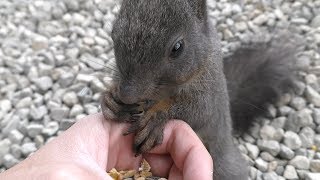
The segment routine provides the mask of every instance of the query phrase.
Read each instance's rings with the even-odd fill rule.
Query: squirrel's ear
[[[189,1],[192,8],[196,14],[198,18],[198,19],[202,20],[206,20],[207,18],[207,9],[206,0],[187,0]]]

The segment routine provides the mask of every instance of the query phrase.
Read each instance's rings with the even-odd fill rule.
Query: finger
[[[185,122],[179,121],[170,121],[166,126],[164,132],[164,136],[163,143],[152,150],[151,153],[158,154],[163,154],[170,153],[171,156],[175,164],[180,171],[182,171],[184,179],[212,179],[212,175],[213,165],[212,159],[209,153],[201,141],[193,130]]]
[[[182,174],[180,170],[179,170],[174,164],[170,170],[170,174],[168,179],[171,180],[182,180],[184,179]]]
[[[170,170],[173,164],[173,161],[170,155],[166,155],[150,154],[144,154],[143,156],[147,161],[150,165],[152,169],[151,170],[154,176],[163,177],[168,177],[169,175]]]

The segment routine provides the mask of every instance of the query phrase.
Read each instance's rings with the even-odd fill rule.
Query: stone
[[[70,111],[70,117],[76,117],[78,115],[82,114],[84,111],[83,107],[81,105],[75,104]]]
[[[21,148],[20,145],[16,144],[13,144],[10,149],[10,154],[12,154],[16,159],[20,159],[22,154]]]
[[[42,124],[31,124],[27,126],[28,133],[29,137],[32,137],[33,138],[40,134],[41,134],[42,131],[44,127]]]
[[[72,11],[78,11],[80,7],[79,1],[76,1],[64,0],[64,2],[67,8]]]
[[[32,45],[31,46],[34,51],[40,51],[40,50],[48,48],[49,45],[48,38],[47,38],[44,36],[36,35],[38,36],[35,36],[32,42]]]
[[[97,71],[99,70],[103,70],[105,67],[105,63],[103,59],[97,58],[93,56],[88,54],[85,54],[80,57],[81,61],[86,63],[89,67]]]
[[[306,102],[303,98],[299,97],[296,97],[292,98],[292,99],[290,103],[291,107],[295,108],[297,110],[301,110],[306,106]]]
[[[278,154],[280,151],[280,146],[279,142],[272,140],[258,140],[258,143],[257,143],[260,150],[269,152],[271,154],[274,156],[278,155]]]
[[[79,102],[78,97],[77,99],[77,94],[74,92],[66,92],[68,93],[64,94],[63,98],[63,102],[68,106],[71,107]]]
[[[30,97],[26,97],[22,99],[17,102],[15,106],[17,108],[27,108],[31,106],[32,104],[32,98]]]
[[[252,179],[256,179],[257,173],[258,170],[256,168],[252,167],[250,167],[250,171],[249,174],[251,178]]]
[[[29,155],[37,150],[36,145],[36,144],[32,142],[28,142],[24,144],[21,146],[22,153],[24,156],[28,156]]]
[[[63,119],[59,124],[60,130],[63,130],[64,131],[71,127],[75,122],[75,120],[73,119]]]
[[[271,126],[273,126],[275,128],[281,128],[282,129],[283,128],[285,124],[287,119],[285,118],[287,117],[279,117],[275,119],[271,122]]]
[[[282,176],[284,172],[284,167],[282,166],[277,166],[276,170],[274,171],[280,176]]]
[[[245,144],[245,145],[248,151],[248,156],[252,158],[252,159],[256,159],[258,156],[260,151],[258,147],[252,144],[248,143]]]
[[[308,74],[305,78],[306,84],[311,85],[311,86],[316,84],[318,80],[316,75],[312,74]]]
[[[57,108],[52,108],[50,115],[50,118],[56,121],[60,121],[65,118],[68,117],[69,113],[70,110],[68,108],[64,107],[55,107]]]
[[[320,160],[311,160],[310,165],[310,170],[313,172],[320,172]]]
[[[51,88],[53,84],[52,80],[51,78],[47,76],[43,76],[43,77],[38,78],[34,80],[35,85],[38,87],[41,92],[45,92]]]
[[[308,109],[304,109],[290,114],[284,128],[287,130],[295,132],[297,132],[299,131],[301,127],[309,126],[313,124],[313,120],[311,115],[312,113],[312,111]]]
[[[314,108],[313,111],[312,115],[314,122],[318,125],[320,125],[320,109],[318,108]]]
[[[6,136],[12,131],[18,128],[19,125],[21,120],[19,116],[15,115],[8,115],[10,116],[6,116],[8,117],[8,121],[5,126],[2,130],[2,134]]]
[[[297,156],[293,158],[289,163],[291,165],[295,167],[296,169],[305,170],[309,169],[310,165],[310,161],[307,157],[303,156]]]
[[[295,168],[291,165],[287,165],[286,167],[283,175],[284,177],[285,178],[289,180],[298,180],[298,176]]]
[[[41,106],[37,107],[31,107],[30,113],[30,117],[34,120],[38,121],[41,120],[44,116],[48,114],[48,110],[47,110],[46,106]]]
[[[58,81],[58,84],[63,88],[65,88],[71,85],[75,78],[75,75],[74,74],[70,72],[65,72],[67,73],[63,73],[60,77]]]
[[[320,148],[320,135],[318,134],[317,133],[314,137],[314,145],[318,148]]]
[[[269,173],[265,173],[261,176],[263,176],[263,180],[278,180],[278,175],[274,172],[267,172]]]
[[[284,136],[284,144],[288,147],[293,150],[299,149],[302,145],[302,143],[298,135],[295,133],[291,131],[287,131]]]
[[[294,111],[293,110],[291,107],[287,106],[282,106],[280,107],[279,108],[279,112],[281,116],[286,116]]]
[[[6,99],[4,99],[0,101],[0,111],[5,112],[3,113],[8,113],[12,108],[12,104],[10,100]]]
[[[59,125],[58,122],[54,121],[51,122],[50,122],[43,128],[42,133],[42,134],[49,137],[52,136],[57,133],[59,129]]]
[[[306,95],[307,100],[313,104],[318,107],[320,107],[320,94],[310,86],[307,86],[306,89],[305,93]]]
[[[253,23],[255,23],[257,25],[261,25],[267,22],[268,20],[268,16],[267,16],[264,14],[260,14],[260,15],[256,17],[253,21]]]
[[[311,26],[315,28],[320,27],[320,15],[318,15],[314,17],[311,23]]]
[[[34,144],[35,142],[36,148],[39,148],[43,146],[45,141],[43,136],[41,135],[37,135],[33,140]]]
[[[257,158],[255,161],[255,165],[260,171],[265,172],[268,170],[268,163],[261,159],[262,158]]]
[[[84,107],[86,113],[89,114],[94,114],[98,112],[98,108],[92,104],[86,104]]]
[[[2,157],[8,153],[9,153],[10,149],[11,141],[8,139],[4,139],[0,141],[0,157]]]
[[[260,136],[262,139],[269,140],[273,140],[274,138],[275,130],[276,132],[275,128],[269,125],[264,125],[260,130]]]
[[[20,144],[22,141],[24,137],[24,136],[21,132],[16,129],[15,129],[11,131],[10,130],[8,137],[8,138],[12,143],[16,144]]]
[[[281,144],[280,147],[281,150],[280,151],[279,156],[282,158],[287,159],[289,160],[293,158],[295,154],[294,151],[293,151],[289,148],[286,146]]]
[[[14,166],[15,165],[19,162],[15,157],[10,154],[6,154],[3,158],[3,162],[4,166],[8,169]]]
[[[270,153],[266,152],[262,152],[261,154],[260,152],[260,156],[264,161],[269,162],[273,161],[274,159],[274,158]]]
[[[313,146],[313,142],[315,134],[315,133],[312,128],[308,127],[305,127],[300,131],[299,136],[302,143],[302,147],[307,148],[311,148]]]
[[[305,176],[305,180],[319,180],[320,178],[320,173],[307,173]]]

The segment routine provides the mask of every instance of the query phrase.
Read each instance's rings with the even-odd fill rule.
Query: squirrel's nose
[[[118,97],[121,102],[125,104],[134,104],[138,102],[138,96],[136,88],[130,85],[120,85],[119,88],[119,92]]]

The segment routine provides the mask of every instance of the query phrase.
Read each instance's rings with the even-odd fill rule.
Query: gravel
[[[54,1],[46,0],[31,1],[9,0],[0,0],[0,9],[0,78],[0,172],[20,162],[46,143],[68,128],[81,118],[99,111],[99,93],[105,90],[109,83],[113,72],[112,67],[114,62],[113,45],[110,35],[113,21],[119,9],[119,0],[86,0],[58,0]],[[217,1],[208,1],[209,20],[216,24],[221,40],[223,54],[228,55],[243,44],[256,39],[260,41],[282,31],[289,32],[293,35],[291,39],[302,37],[304,41],[298,51],[296,64],[299,70],[295,87],[291,92],[284,93],[278,102],[269,106],[267,116],[261,117],[249,132],[235,139],[244,156],[250,165],[250,179],[265,180],[299,179],[316,180],[320,179],[320,45],[320,0],[285,1],[281,0],[271,1],[252,0],[248,1],[233,1],[219,0]]]

